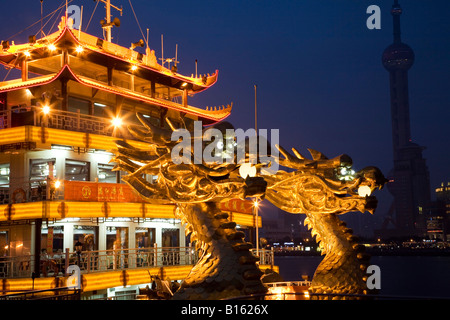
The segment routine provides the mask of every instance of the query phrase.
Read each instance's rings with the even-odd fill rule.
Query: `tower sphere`
[[[413,65],[415,56],[413,50],[407,45],[403,43],[399,42],[400,43],[394,43],[387,47],[384,51],[382,55],[382,61],[383,65],[388,71],[395,70],[407,70]]]

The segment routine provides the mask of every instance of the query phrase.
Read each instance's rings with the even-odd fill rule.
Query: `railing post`
[[[69,248],[66,248],[65,251],[65,266],[64,275],[67,276],[68,276],[67,274],[67,270],[69,266]]]
[[[7,276],[12,277],[14,277],[15,271],[14,269],[15,267],[14,261],[15,257],[11,256],[10,257],[9,275]]]
[[[158,257],[157,250],[157,243],[154,243],[154,258],[153,265],[156,266],[157,266],[157,261]]]
[[[87,253],[87,273],[89,273],[91,268],[91,253],[89,250]]]
[[[8,110],[7,113],[7,128],[11,128],[12,127],[11,122],[11,110]]]
[[[117,270],[116,269],[117,260],[116,262],[117,257],[117,254],[115,249],[112,250],[113,256],[113,270]]]
[[[138,260],[137,262],[139,252],[139,248],[136,248],[129,251],[130,255],[131,255],[129,259],[129,268],[136,268]]]
[[[273,271],[274,263],[274,249],[275,248],[271,247],[271,265]]]
[[[192,244],[190,241],[189,245],[188,254],[189,259],[187,264],[193,264],[192,251]]]
[[[80,109],[77,109],[77,129],[80,130],[80,123],[81,125],[80,116]]]

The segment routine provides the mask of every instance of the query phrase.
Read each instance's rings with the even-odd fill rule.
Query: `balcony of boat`
[[[48,179],[31,180],[21,183],[16,181],[13,188],[8,184],[0,184],[0,204],[14,204],[45,201],[75,201],[98,202],[127,202],[140,203],[144,201],[127,185],[122,183],[106,183],[83,181],[60,180],[47,178]]]
[[[100,250],[94,251],[70,252],[68,248],[64,253],[59,254],[55,253],[51,255],[45,254],[40,254],[40,277],[46,277],[67,276],[66,271],[70,265],[78,265],[82,274],[88,273],[114,271],[128,269],[155,267],[194,265],[198,258],[196,251],[190,247],[157,247],[155,243],[155,247],[145,248],[121,249]],[[26,255],[24,256],[0,257],[0,278],[26,278],[31,277],[35,267],[36,259],[35,255]]]
[[[121,119],[117,121],[118,118],[112,116],[108,118],[85,114],[78,112],[65,111],[53,109],[44,115],[43,108],[32,106],[30,107],[23,107],[0,111],[0,129],[4,129],[25,126],[33,126],[49,128],[107,136],[112,136],[125,139],[133,139],[133,137],[126,128],[127,124],[132,124],[139,127],[143,127],[136,118],[133,122],[133,117],[127,118],[128,123]]]
[[[143,248],[121,249],[116,249],[78,252],[67,249],[60,254],[54,253],[52,255],[42,254],[39,256],[40,272],[39,277],[64,277],[68,276],[67,271],[70,265],[76,265],[80,268],[81,274],[87,274],[136,269],[163,268],[181,266],[193,266],[199,259],[198,253],[192,246],[184,247],[159,247],[155,244],[153,247]],[[0,257],[0,279],[31,278],[35,269],[36,259],[36,255],[24,255],[22,256],[10,256]],[[259,265],[273,268],[274,264],[273,250],[259,249],[260,257]]]

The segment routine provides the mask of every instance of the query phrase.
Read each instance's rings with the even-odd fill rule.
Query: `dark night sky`
[[[392,167],[392,149],[388,73],[381,64],[381,53],[392,41],[392,18],[389,11],[394,0],[254,1],[132,1],[132,3],[144,34],[150,29],[150,47],[156,51],[157,58],[161,55],[161,34],[164,34],[164,57],[175,56],[175,45],[178,44],[179,73],[187,75],[195,73],[195,59],[198,59],[198,73],[211,73],[219,69],[219,79],[215,86],[191,99],[190,104],[201,107],[227,104],[233,101],[234,111],[228,119],[237,128],[254,128],[254,84],[258,85],[258,128],[280,129],[280,142],[287,149],[294,147],[307,156],[307,147],[319,150],[330,158],[345,153],[352,156],[356,171],[370,165],[378,166],[386,175]],[[421,1],[417,0],[399,0],[404,12],[401,17],[402,40],[414,49],[416,60],[409,73],[411,131],[413,141],[426,147],[424,153],[430,172],[432,190],[442,182],[450,181],[450,151],[448,130],[450,99],[450,35],[450,0]],[[4,40],[40,19],[40,0],[27,0],[2,12],[0,22],[0,38]],[[122,26],[113,30],[113,41],[125,46],[142,38],[128,0],[111,0],[114,5],[123,6]],[[387,190],[378,191],[379,209],[370,220],[370,228],[378,227],[392,200]],[[381,30],[370,30],[366,28],[367,7],[373,4],[381,7]],[[99,4],[87,32],[101,37],[100,21],[105,13],[103,4]],[[91,0],[74,0],[70,3],[84,7],[82,31],[84,31],[96,3]],[[44,16],[65,1],[44,0]],[[13,38],[16,43],[24,43],[38,28],[32,28]],[[50,24],[43,30],[48,32]],[[112,9],[113,16],[119,15]]]

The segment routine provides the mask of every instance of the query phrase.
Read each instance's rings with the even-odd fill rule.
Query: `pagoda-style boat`
[[[61,18],[57,31],[42,37],[30,36],[27,43],[18,44],[2,40],[0,63],[8,69],[14,68],[20,70],[21,78],[0,82],[0,209],[4,214],[0,216],[0,276],[3,280],[0,295],[29,290],[43,290],[64,287],[68,265],[78,264],[83,275],[82,293],[87,298],[107,298],[133,289],[136,295],[140,290],[128,287],[150,283],[153,275],[182,281],[196,261],[196,254],[186,240],[184,226],[174,216],[174,206],[146,203],[121,181],[122,172],[113,170],[111,150],[116,149],[115,140],[124,139],[132,146],[145,147],[146,143],[133,138],[125,128],[125,124],[141,125],[135,116],[138,112],[156,127],[165,128],[170,126],[192,128],[194,121],[199,120],[208,125],[221,121],[230,115],[233,106],[202,108],[189,105],[187,98],[211,87],[218,79],[218,70],[211,74],[186,76],[179,74],[177,68],[167,68],[163,62],[159,64],[154,51],[147,47],[144,53],[111,42],[110,1],[101,1],[107,4],[107,20],[104,24],[105,38],[100,38],[75,29],[67,14]],[[251,229],[261,225],[261,220],[253,216],[252,207],[239,199],[223,205],[223,210],[243,229]],[[145,176],[149,182],[157,177]],[[266,261],[260,269],[269,267]]]

